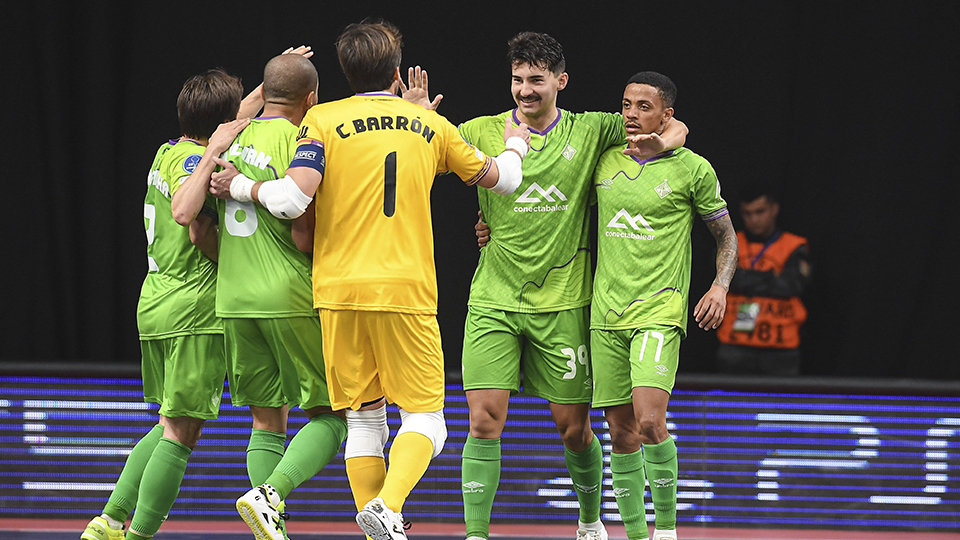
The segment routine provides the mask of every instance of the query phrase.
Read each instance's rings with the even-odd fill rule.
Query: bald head
[[[264,96],[266,102],[286,105],[292,105],[301,102],[309,93],[317,91],[318,77],[316,67],[306,58],[297,54],[287,54],[274,57],[265,65],[263,82]]]

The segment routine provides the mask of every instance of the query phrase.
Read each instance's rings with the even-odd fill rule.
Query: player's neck
[[[282,117],[287,119],[298,126],[304,115],[297,110],[299,108],[288,105],[275,103],[265,103],[264,107],[260,116],[269,118]]]
[[[527,124],[530,129],[540,132],[546,131],[556,120],[560,113],[559,109],[556,107],[552,107],[551,109],[538,117],[532,118],[525,115],[518,109],[516,111],[516,117],[522,122]]]
[[[183,134],[178,141],[191,141],[196,143],[202,146],[207,146],[208,142],[208,138],[198,138],[190,137]]]

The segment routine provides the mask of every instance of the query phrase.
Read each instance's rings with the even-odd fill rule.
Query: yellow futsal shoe
[[[252,489],[237,500],[236,507],[240,515],[250,528],[257,540],[286,540],[284,520],[290,517],[282,510],[284,505],[275,489],[268,484],[263,484]]]
[[[103,516],[99,516],[92,519],[88,524],[80,537],[81,540],[124,540],[125,536],[123,529],[112,529],[106,520]]]

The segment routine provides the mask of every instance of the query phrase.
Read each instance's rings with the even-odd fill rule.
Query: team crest
[[[672,191],[668,184],[668,180],[664,178],[664,181],[659,185],[654,188],[659,197],[662,199],[672,193]]]
[[[576,149],[572,147],[568,142],[560,154],[568,160],[572,160],[577,151]]]

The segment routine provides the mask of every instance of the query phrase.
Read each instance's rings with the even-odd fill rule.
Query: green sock
[[[617,505],[629,540],[645,539],[649,537],[644,504],[645,477],[644,472],[644,461],[642,453],[638,451],[628,454],[611,453],[611,468],[613,483],[613,490]]]
[[[478,439],[468,435],[462,453],[462,485],[466,531],[466,537],[474,536],[488,538],[493,503],[499,483],[501,468],[501,452],[500,439]]]
[[[577,453],[565,447],[564,452],[565,462],[576,492],[579,504],[579,520],[583,523],[594,523],[600,519],[601,487],[603,472],[603,455],[602,446],[595,434],[591,443],[584,451]]]
[[[123,523],[137,505],[139,489],[144,470],[163,433],[163,426],[157,424],[139,440],[127,458],[122,471],[110,496],[104,508],[103,513],[116,520]]]
[[[151,536],[156,533],[175,502],[191,451],[189,447],[171,439],[161,438],[144,470],[143,477],[140,485],[139,502],[130,527],[142,536]],[[131,538],[132,532],[128,531],[127,538]]]
[[[676,529],[676,502],[678,466],[676,445],[672,438],[668,437],[665,441],[654,445],[643,445],[643,450],[646,473],[649,483],[655,511],[655,520],[657,529],[667,530]]]
[[[264,483],[281,460],[284,453],[284,444],[286,440],[286,434],[260,429],[252,429],[246,453],[247,472],[252,486],[257,486]]]
[[[347,424],[342,418],[330,413],[313,416],[299,431],[291,441],[281,460],[266,480],[266,483],[274,487],[283,500],[293,489],[322,470],[337,453],[347,434]]]

